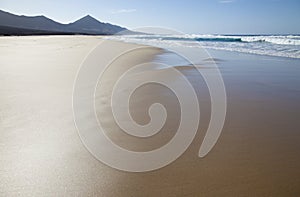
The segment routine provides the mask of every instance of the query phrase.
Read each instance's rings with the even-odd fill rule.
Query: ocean
[[[184,47],[202,47],[205,49],[210,49],[230,51],[272,56],[292,58],[300,58],[300,35],[219,35],[187,34],[182,35],[128,35],[116,36],[108,39],[114,39],[121,40],[127,42],[132,42],[140,44],[145,44],[165,48],[168,46],[177,47],[175,46]]]

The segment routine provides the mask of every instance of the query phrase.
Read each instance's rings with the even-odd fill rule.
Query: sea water
[[[217,35],[186,34],[182,35],[131,35],[113,36],[108,39],[114,39],[121,40],[127,42],[132,42],[141,44],[145,44],[163,48],[176,47],[186,47],[210,49],[222,50],[264,55],[283,57],[294,58],[300,58],[300,35]]]

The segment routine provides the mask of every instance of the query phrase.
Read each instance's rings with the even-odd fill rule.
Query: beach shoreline
[[[299,184],[300,180],[300,135],[299,130],[300,100],[300,60],[247,54],[208,50],[209,54],[220,61],[216,62],[224,80],[228,100],[226,121],[221,135],[216,145],[204,159],[197,155],[209,122],[210,112],[210,98],[204,81],[195,74],[195,69],[181,69],[180,71],[189,78],[197,94],[201,111],[201,120],[196,137],[191,145],[183,155],[173,163],[161,169],[145,173],[130,173],[119,171],[105,165],[94,158],[82,144],[73,120],[72,100],[73,86],[81,64],[86,56],[103,41],[101,36],[32,36],[28,37],[0,37],[0,110],[0,195],[7,196],[23,195],[28,196],[41,195],[116,196],[172,196],[194,196],[200,194],[206,196],[297,196],[300,192]],[[131,105],[132,116],[138,123],[145,124],[150,120],[147,111],[150,104],[156,101],[163,103],[171,114],[162,133],[153,138],[140,141],[125,136],[116,125],[111,114],[109,96],[114,80],[132,65],[152,61],[156,56],[165,54],[162,49],[147,47],[136,54],[123,59],[112,68],[104,79],[104,86],[99,86],[95,93],[97,114],[100,120],[110,132],[108,134],[114,142],[125,148],[142,151],[151,150],[164,144],[174,136],[173,130],[178,126],[178,115],[180,111],[173,93],[161,87],[153,85],[140,90],[134,95]],[[107,54],[116,50],[142,46],[124,42],[104,40]],[[155,78],[155,72],[146,71]],[[156,72],[168,72],[166,68]]]

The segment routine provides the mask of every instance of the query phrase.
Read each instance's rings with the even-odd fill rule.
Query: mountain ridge
[[[40,32],[43,35],[47,35],[47,31],[50,35],[61,34],[72,34],[95,35],[109,35],[114,34],[125,31],[129,31],[126,28],[116,25],[99,21],[93,17],[88,14],[73,22],[67,24],[63,24],[55,21],[43,15],[33,16],[17,15],[1,10],[0,11],[0,35],[30,35],[30,31],[34,35],[39,35]]]

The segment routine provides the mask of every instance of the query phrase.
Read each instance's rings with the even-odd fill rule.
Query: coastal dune
[[[101,36],[29,36],[27,37],[0,37],[0,189],[0,196],[37,196],[41,195],[58,196],[267,196],[296,196],[300,194],[300,146],[299,119],[300,115],[299,60],[284,59],[227,52],[211,51],[212,57],[222,60],[217,62],[223,76],[228,98],[226,121],[221,136],[212,151],[204,158],[198,158],[198,152],[209,122],[210,112],[210,100],[208,90],[203,79],[195,74],[196,70],[187,66],[178,68],[191,82],[197,94],[201,111],[200,123],[196,137],[186,152],[173,163],[161,169],[143,173],[130,173],[117,170],[105,165],[92,156],[80,140],[73,118],[72,101],[73,85],[84,58],[103,41]],[[127,149],[138,151],[148,151],[161,146],[170,140],[178,126],[180,107],[174,94],[167,88],[153,84],[140,89],[133,95],[130,110],[133,118],[140,124],[149,123],[148,108],[154,102],[160,102],[166,107],[168,114],[167,122],[160,133],[149,139],[136,139],[124,134],[114,121],[110,107],[109,99],[114,80],[132,65],[150,61],[165,52],[161,49],[149,46],[136,55],[128,57],[111,69],[103,80],[104,85],[97,88],[95,94],[96,113],[100,121],[107,129],[107,134],[114,142]],[[130,48],[136,44],[105,40],[107,53],[122,48]],[[155,79],[157,72],[168,72],[168,69],[159,69],[154,71],[143,70]]]

